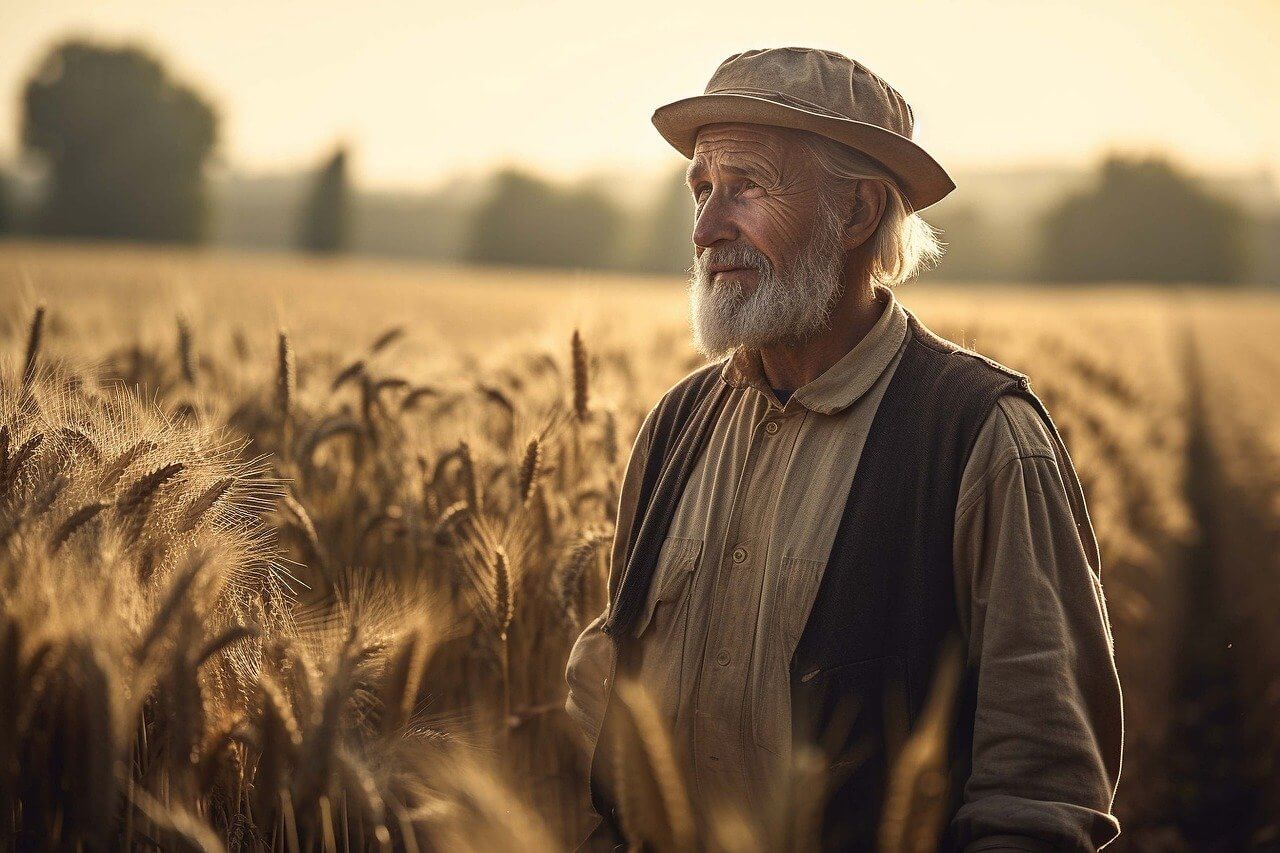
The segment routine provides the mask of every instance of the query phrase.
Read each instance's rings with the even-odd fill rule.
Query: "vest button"
[[[730,655],[727,649],[721,649],[717,654],[716,658],[717,662],[720,666],[727,666],[730,661]]]
[[[766,423],[765,428],[766,434],[773,435],[777,433],[779,429],[779,424],[775,421],[770,421]]]
[[[748,555],[746,549],[742,547],[736,547],[732,553],[732,558],[734,562],[740,564],[746,561]]]

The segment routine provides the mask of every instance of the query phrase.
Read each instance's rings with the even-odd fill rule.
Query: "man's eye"
[[[701,185],[695,189],[695,200],[701,201],[705,193],[710,191],[709,185]]]

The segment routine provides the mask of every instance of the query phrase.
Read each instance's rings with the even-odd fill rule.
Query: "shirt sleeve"
[[[1012,394],[1000,399],[982,430],[967,463],[956,513],[954,551],[961,622],[966,634],[970,664],[978,670],[978,689],[971,772],[954,825],[959,843],[967,853],[983,850],[1096,850],[1116,838],[1120,827],[1111,810],[1120,769],[1122,736],[1121,696],[1100,573],[1097,545],[1077,477],[1065,447],[1029,400]]]
[[[566,668],[567,695],[565,709],[580,728],[589,749],[594,749],[603,717],[606,691],[605,681],[611,669],[611,659],[614,652],[613,641],[601,630],[608,613],[607,608],[592,620],[581,633],[571,649]],[[648,456],[648,450],[657,406],[645,416],[632,448],[621,487],[615,531],[610,554],[608,589],[608,600],[612,600],[617,574],[622,565],[623,555],[633,522],[641,483]]]

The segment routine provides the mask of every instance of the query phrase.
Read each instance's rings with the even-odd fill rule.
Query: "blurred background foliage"
[[[22,141],[28,149],[41,155],[50,168],[35,222],[39,232],[50,236],[128,238],[161,242],[198,242],[206,237],[208,222],[208,186],[204,168],[217,139],[217,117],[211,104],[191,87],[173,79],[159,61],[138,47],[104,48],[85,41],[73,40],[58,44],[47,54],[24,89]]]
[[[634,175],[616,174],[570,183],[555,182],[524,167],[498,167],[482,177],[461,177],[432,192],[362,191],[349,178],[353,147],[339,143],[314,171],[261,175],[210,168],[218,136],[218,114],[208,97],[174,76],[147,49],[74,39],[52,45],[23,89],[22,140],[28,166],[18,174],[0,174],[0,234],[204,244],[233,248],[358,254],[501,265],[623,270],[667,274],[684,272],[691,259],[691,202],[683,183],[683,160],[675,157],[668,176],[646,192],[634,193]],[[1108,155],[1090,171],[1050,167],[956,173],[959,191],[924,213],[949,248],[942,265],[923,278],[1025,282],[1134,281],[1280,284],[1280,200],[1266,174],[1256,180],[1203,176],[1163,156]]]

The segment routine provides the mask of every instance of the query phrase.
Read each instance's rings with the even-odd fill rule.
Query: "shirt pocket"
[[[666,537],[661,549],[654,576],[644,608],[638,618],[633,631],[634,637],[640,637],[653,628],[655,633],[669,633],[677,620],[681,623],[681,634],[683,634],[683,619],[676,619],[687,607],[687,595],[692,576],[698,565],[703,543],[701,539],[678,537]]]
[[[757,746],[775,755],[784,755],[788,750],[791,733],[790,663],[809,616],[825,567],[825,562],[792,555],[785,555],[772,581],[772,596],[761,602],[766,611],[762,622],[765,632],[760,645],[760,662],[753,685],[751,711],[753,737]]]

